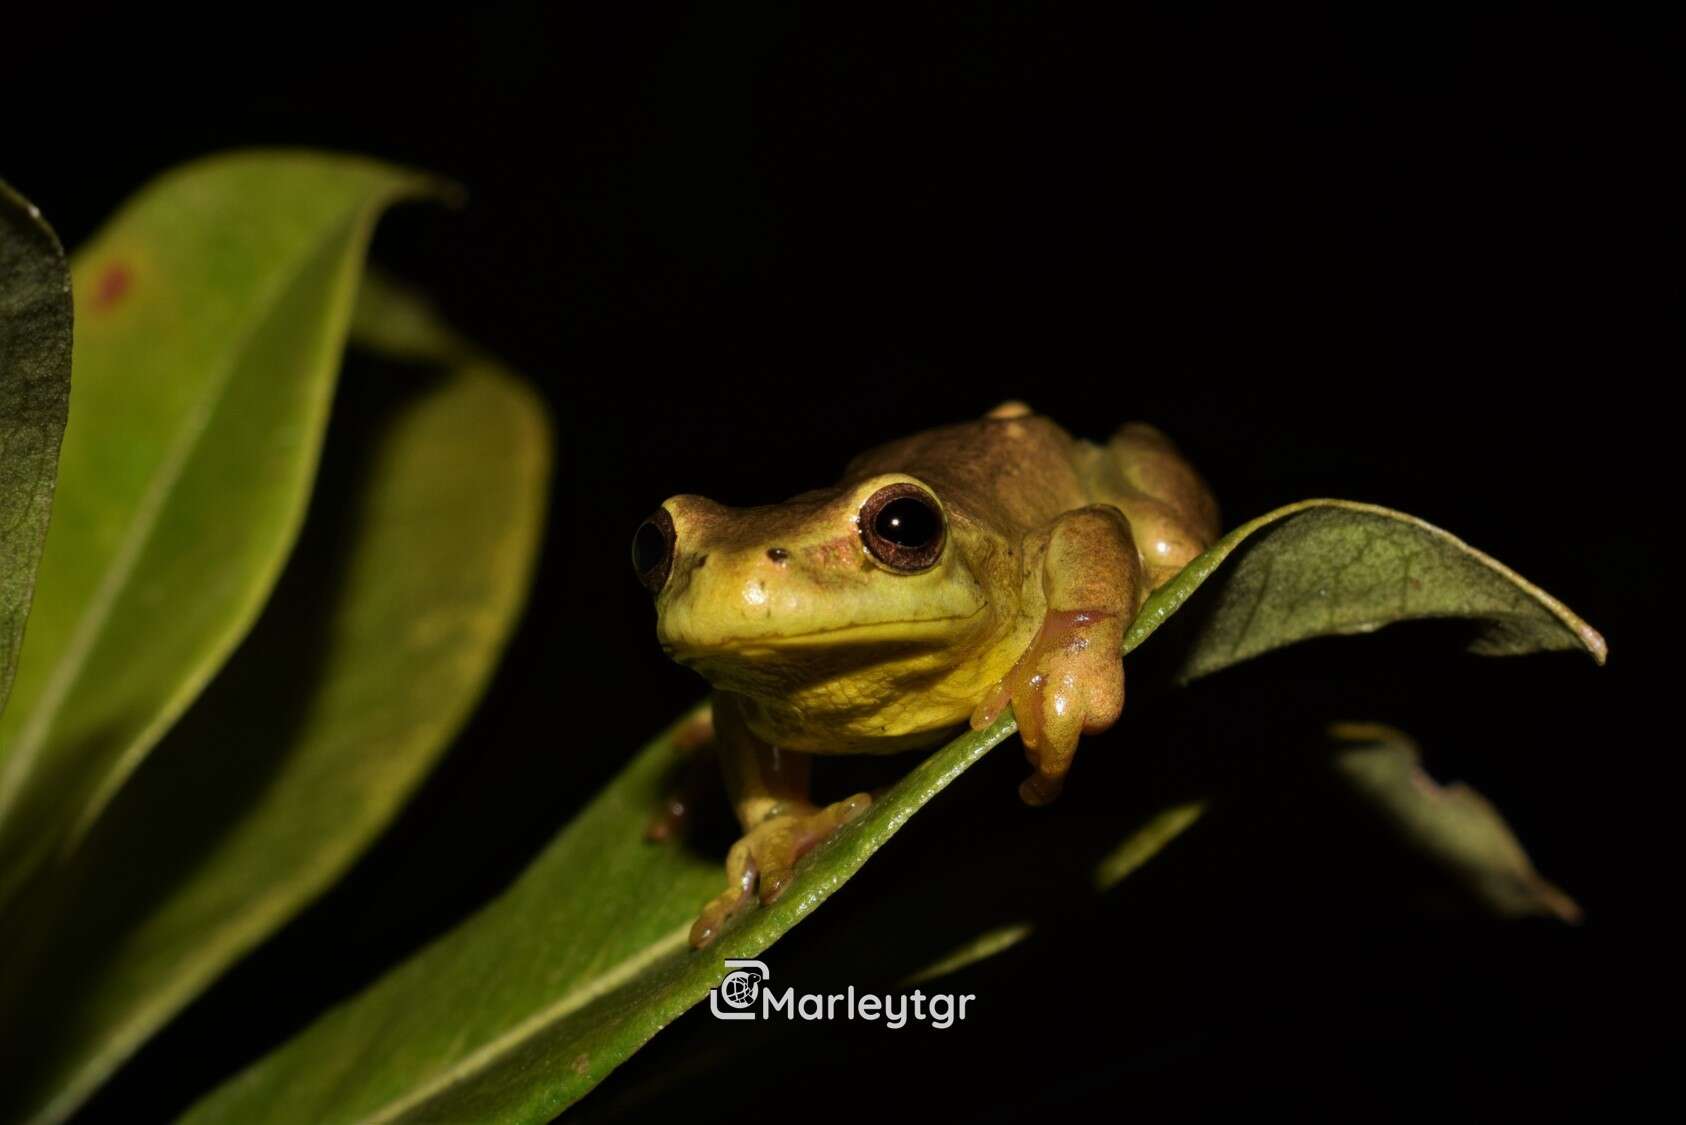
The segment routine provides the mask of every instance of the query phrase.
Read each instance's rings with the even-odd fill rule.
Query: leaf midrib
[[[358,1119],[359,1125],[386,1125],[463,1081],[472,1078],[500,1060],[508,1048],[521,1043],[637,977],[645,968],[671,953],[687,949],[691,923],[687,921],[616,964],[600,975],[593,977],[457,1060],[429,1081],[386,1103]]]

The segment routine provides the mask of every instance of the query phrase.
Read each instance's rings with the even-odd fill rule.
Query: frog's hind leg
[[[809,801],[809,756],[768,745],[746,727],[735,697],[721,692],[714,700],[715,727],[721,763],[732,803],[745,834],[731,849],[726,860],[727,888],[704,907],[689,934],[693,948],[706,947],[756,893],[764,905],[775,901],[787,887],[799,858],[870,807],[871,796],[863,792],[822,808]]]
[[[1109,441],[1094,484],[1097,500],[1115,505],[1127,516],[1141,554],[1146,582],[1145,594],[1163,584],[1216,540],[1220,530],[1218,506],[1208,487],[1169,439],[1154,427],[1134,421],[1121,427]]]

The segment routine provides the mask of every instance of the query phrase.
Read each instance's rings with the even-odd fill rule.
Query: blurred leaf
[[[1163,810],[1136,829],[1096,865],[1094,876],[1095,890],[1106,891],[1137,870],[1198,821],[1207,812],[1208,800],[1195,800],[1178,804]]]
[[[1478,792],[1460,782],[1441,786],[1422,769],[1420,752],[1410,739],[1394,729],[1374,724],[1333,724],[1328,734],[1338,748],[1331,762],[1336,772],[1365,803],[1379,814],[1407,845],[1449,872],[1486,907],[1501,917],[1552,916],[1571,923],[1580,921],[1581,909],[1568,895],[1539,875],[1501,814]]]
[[[6,708],[35,585],[36,572],[52,506],[58,454],[66,419],[70,383],[72,316],[69,276],[58,240],[33,206],[0,181],[0,713]]]
[[[363,160],[301,153],[255,152],[208,159],[166,174],[133,198],[73,261],[77,311],[74,403],[61,454],[58,496],[12,705],[0,720],[0,903],[52,851],[69,847],[230,654],[264,605],[303,518],[367,241],[375,219],[388,203],[429,187],[419,176]]]
[[[1094,891],[1106,892],[1142,867],[1202,818],[1211,802],[1207,799],[1183,800],[1158,811],[1130,829],[1129,833],[1094,864],[1091,880]],[[953,973],[1013,948],[1036,932],[1035,922],[1027,919],[994,925],[904,978],[907,984],[920,983]],[[995,833],[989,842],[1000,846],[976,854],[992,870],[991,880],[1002,882],[999,872],[1022,857],[1042,854],[1034,842],[1020,841]],[[1041,885],[1049,884],[1048,869],[1052,861],[1038,858],[1031,864],[1037,878],[1031,887],[1018,888],[1026,899]],[[1053,850],[1062,858],[1084,853],[1078,837],[1065,832]],[[1047,845],[1049,834],[1066,825],[1044,825],[1042,845]]]
[[[201,1101],[187,1116],[191,1121],[546,1121],[582,1096],[656,1032],[702,998],[724,975],[722,959],[756,956],[827,898],[932,797],[1016,729],[1009,713],[987,731],[967,733],[928,757],[854,821],[803,859],[784,897],[769,907],[748,909],[704,952],[687,949],[686,933],[700,905],[720,888],[721,865],[677,847],[646,845],[641,831],[679,760],[684,721],[641,752],[499,899]],[[1354,631],[1409,617],[1471,615],[1486,626],[1487,651],[1570,647],[1591,633],[1557,603],[1437,529],[1395,512],[1342,502],[1314,501],[1280,510],[1238,529],[1151,598],[1125,637],[1127,653],[1155,631],[1208,580],[1216,578],[1195,606],[1216,631],[1215,649],[1194,648],[1198,673],[1321,632]],[[1205,804],[1196,796],[1155,812],[1124,845],[1104,850],[1086,876],[1090,887],[1124,877],[1195,822]],[[1254,568],[1294,570],[1319,593],[1316,608],[1276,601],[1276,586],[1254,591]],[[956,951],[959,964],[1007,947],[1026,933],[1020,920],[1006,919],[979,943]],[[1240,598],[1265,610],[1252,624],[1235,619],[1238,594],[1223,563],[1234,554],[1243,580]],[[1279,522],[1291,534],[1261,535],[1258,551],[1237,551],[1246,536]],[[1404,583],[1385,601],[1377,593],[1390,580]]]
[[[904,984],[915,985],[956,972],[1013,948],[1036,932],[1034,922],[1020,921],[995,926],[956,947],[933,962],[905,977]]]
[[[18,899],[38,937],[35,961],[0,1023],[21,1034],[5,1051],[22,1081],[8,1083],[6,1117],[61,1121],[141,1043],[219,974],[340,876],[396,813],[473,708],[520,610],[539,539],[551,451],[543,410],[529,390],[488,361],[466,359],[440,381],[409,386],[366,432],[335,427],[331,450],[361,449],[353,488],[326,477],[300,545],[261,620],[226,668],[132,778],[46,893]]]
[[[372,266],[364,273],[353,312],[351,337],[358,346],[394,359],[423,363],[450,363],[474,357],[475,349],[451,330],[428,299],[417,290],[397,280],[378,267]]]

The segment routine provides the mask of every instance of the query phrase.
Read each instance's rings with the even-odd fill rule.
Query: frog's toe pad
[[[757,894],[762,904],[770,904],[782,895],[793,877],[795,864],[801,857],[846,824],[862,815],[871,806],[872,796],[863,792],[822,808],[804,806],[768,817],[742,837],[729,852],[726,864],[727,888],[705,906],[689,933],[691,946],[700,949],[711,943],[728,922]]]
[[[1020,786],[1020,797],[1029,805],[1044,805],[1059,797],[1081,734],[1102,732],[1116,722],[1123,708],[1123,672],[1117,616],[1102,612],[1074,611],[1050,613],[1029,648],[973,714],[973,727],[987,725],[1009,701],[1012,705],[1027,758],[1035,772]]]
[[[1049,804],[1058,798],[1064,787],[1064,775],[1047,775],[1036,771],[1022,781],[1018,789],[1019,796],[1026,805],[1037,807]]]

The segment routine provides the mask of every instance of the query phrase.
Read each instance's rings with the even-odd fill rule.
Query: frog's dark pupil
[[[636,531],[632,546],[632,561],[636,572],[642,576],[650,573],[663,563],[668,547],[666,537],[654,521],[645,521]]]
[[[910,496],[890,500],[878,513],[874,521],[874,530],[881,538],[902,548],[917,549],[930,544],[941,531],[940,516],[929,504]]]

